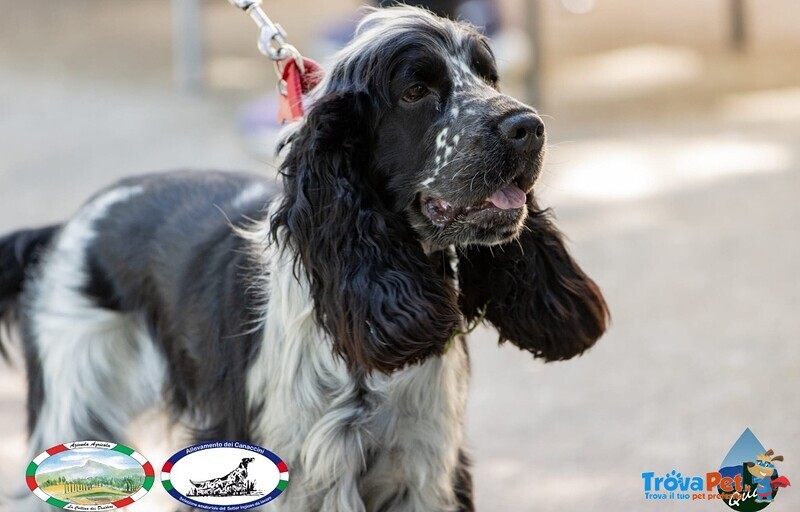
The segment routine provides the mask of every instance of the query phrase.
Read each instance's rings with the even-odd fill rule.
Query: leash
[[[454,344],[456,339],[461,336],[465,336],[470,334],[485,320],[488,309],[488,304],[487,302],[480,311],[478,316],[471,325],[468,325],[466,330],[462,331],[457,329],[453,331],[453,332],[445,344],[443,353],[447,353]]]
[[[303,96],[319,84],[323,75],[323,71],[318,63],[310,59],[303,57],[295,47],[287,42],[287,33],[281,26],[270,19],[261,7],[262,0],[228,0],[231,4],[249,14],[259,28],[258,48],[261,53],[273,61],[278,79],[279,105],[278,121],[282,124],[288,121],[295,121],[304,117]]]

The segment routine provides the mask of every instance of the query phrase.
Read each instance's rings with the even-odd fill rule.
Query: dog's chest
[[[352,378],[339,358],[333,355],[329,340],[314,326],[297,340],[286,332],[282,344],[272,337],[272,346],[263,346],[249,378],[250,401],[254,407],[261,410],[255,431],[258,437],[284,450],[289,458],[305,458],[308,463],[312,462],[311,452],[333,452],[337,443],[343,451],[357,445],[359,450],[372,453],[400,450],[421,440],[427,440],[434,443],[460,444],[464,411],[469,382],[469,365],[466,344],[458,341],[443,355],[409,367],[389,375],[375,374],[359,379]],[[334,455],[318,453],[319,458]],[[454,430],[458,434],[451,439]]]
[[[307,492],[287,494],[283,510],[326,510],[325,505],[332,495],[339,493],[364,502],[367,510],[379,509],[379,505],[395,499],[397,493],[408,493],[421,503],[433,503],[452,492],[452,478],[459,462],[459,451],[463,444],[463,419],[469,380],[468,358],[465,344],[457,343],[442,357],[434,358],[391,375],[369,377],[360,383],[346,377],[340,362],[332,357],[329,346],[320,351],[314,365],[317,373],[300,365],[294,379],[276,379],[267,387],[272,391],[266,396],[256,434],[261,443],[277,451],[288,462],[292,472],[293,487]],[[440,510],[436,505],[421,505],[413,510]],[[433,481],[421,483],[419,475],[436,475]],[[359,510],[355,504],[345,509]]]
[[[422,474],[441,475],[443,489],[431,490],[432,496],[443,493],[455,469],[463,438],[463,418],[469,379],[469,362],[465,343],[457,342],[442,356],[432,358],[389,375],[374,374],[356,379],[347,370],[342,360],[333,354],[331,341],[316,321],[307,285],[292,272],[291,263],[279,257],[269,263],[269,278],[266,283],[268,303],[264,313],[264,336],[262,346],[249,367],[247,387],[250,407],[257,412],[252,429],[254,440],[275,451],[290,465],[294,487],[305,489],[339,489],[343,496],[354,492],[370,504],[387,499],[385,494],[408,486]],[[319,506],[313,493],[285,497],[286,510],[309,510]]]

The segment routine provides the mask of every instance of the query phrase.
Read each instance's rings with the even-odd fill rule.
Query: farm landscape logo
[[[775,462],[783,462],[784,457],[764,448],[750,429],[746,429],[723,460],[720,469],[703,475],[684,475],[674,469],[666,473],[645,472],[641,473],[645,500],[723,501],[730,509],[741,512],[756,512],[765,508],[775,500],[779,489],[790,486],[789,478],[779,475]]]
[[[153,466],[141,454],[123,445],[100,441],[80,441],[55,446],[38,455],[29,465],[26,471],[26,482],[31,492],[50,505],[67,510],[82,511],[103,511],[124,507],[142,498],[152,487],[154,480]]]

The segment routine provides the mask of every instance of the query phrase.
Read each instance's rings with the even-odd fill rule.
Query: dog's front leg
[[[370,456],[368,470],[362,480],[361,489],[369,512],[473,512],[471,482],[467,460],[463,453],[463,418],[469,382],[469,364],[466,345],[460,338],[451,345],[444,355],[404,369],[389,378],[385,400],[376,411],[372,431],[376,437],[375,450]]]

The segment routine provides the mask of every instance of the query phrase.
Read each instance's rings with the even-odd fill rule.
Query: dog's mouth
[[[504,186],[479,203],[466,206],[457,206],[448,201],[441,198],[429,197],[423,197],[421,201],[423,214],[436,226],[445,227],[460,217],[467,221],[475,220],[498,221],[515,221],[521,213],[527,202],[527,194],[517,184],[509,184]]]

